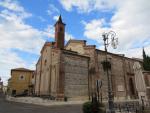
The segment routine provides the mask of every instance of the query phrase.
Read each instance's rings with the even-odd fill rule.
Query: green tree
[[[143,49],[143,66],[144,70],[149,71],[150,71],[150,57],[147,55],[146,54],[144,48]]]

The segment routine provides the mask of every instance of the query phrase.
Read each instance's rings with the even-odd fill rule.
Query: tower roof
[[[61,24],[65,25],[67,24],[63,23],[61,15],[60,15],[57,21],[54,26],[56,26],[56,24]]]
[[[58,22],[62,23],[62,19],[60,14],[58,21]]]

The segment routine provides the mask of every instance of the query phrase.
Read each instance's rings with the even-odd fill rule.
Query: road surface
[[[0,96],[0,113],[82,113],[82,105],[68,105],[56,106],[52,106],[46,107],[48,106],[43,106],[28,104],[13,102],[6,101],[3,95],[1,93]]]

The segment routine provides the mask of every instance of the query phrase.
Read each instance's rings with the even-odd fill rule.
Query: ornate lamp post
[[[104,41],[105,51],[105,61],[102,62],[103,68],[106,73],[108,81],[108,104],[109,108],[108,113],[115,113],[114,106],[113,96],[112,89],[111,75],[109,73],[111,69],[111,64],[108,60],[107,53],[107,48],[109,45],[110,43],[115,50],[118,43],[118,38],[115,38],[116,34],[115,32],[111,31],[107,33],[103,33],[102,36]]]

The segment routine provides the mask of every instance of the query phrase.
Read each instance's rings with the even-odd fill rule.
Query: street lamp
[[[114,31],[111,31],[107,33],[103,33],[102,36],[104,41],[105,53],[105,61],[102,62],[103,68],[106,73],[108,81],[108,104],[109,108],[108,113],[115,113],[114,106],[113,95],[112,91],[112,87],[111,74],[110,76],[109,72],[111,69],[111,64],[108,60],[107,53],[107,48],[109,45],[110,43],[111,45],[114,49],[116,49],[118,42],[118,38],[115,38],[116,34]]]

